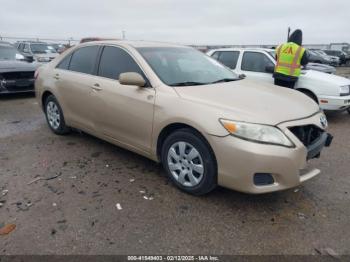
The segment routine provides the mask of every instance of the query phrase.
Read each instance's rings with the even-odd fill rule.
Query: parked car
[[[303,69],[300,77],[296,84],[295,88],[308,96],[318,103],[321,109],[326,110],[345,110],[350,107],[350,80],[346,78],[334,75],[324,73],[312,70]],[[274,81],[272,77],[276,63],[275,56],[275,50],[258,48],[247,49],[243,48],[229,49],[225,48],[208,51],[208,55],[216,59],[231,69],[238,74],[248,76],[246,77],[257,80],[260,82],[273,83]]]
[[[312,70],[319,71],[324,73],[333,74],[336,72],[336,68],[335,67],[323,64],[313,63],[308,63],[304,68],[304,70]]]
[[[57,43],[52,43],[50,44],[56,51],[56,52],[60,54],[67,49],[66,45]]]
[[[31,58],[26,57],[19,53],[17,49],[8,43],[2,42],[0,45],[0,95],[2,94],[24,92],[34,92],[34,73],[38,66],[37,64],[33,63]]]
[[[322,55],[312,50],[308,50],[306,51],[308,56],[309,62],[317,63],[321,64],[332,65],[332,61],[330,57]]]
[[[345,64],[346,64],[349,59],[347,55],[344,51],[338,50],[322,50],[328,55],[335,56],[339,58],[340,62],[340,65]]]
[[[105,41],[114,40],[118,40],[120,39],[110,38],[92,37],[84,37],[86,38],[82,38],[80,41],[80,43],[92,42],[95,41]]]
[[[313,51],[330,60],[331,62],[330,64],[333,66],[339,66],[340,64],[340,59],[339,57],[326,54],[323,50],[316,50],[314,49]]]
[[[26,55],[30,55],[34,57],[35,61],[39,62],[40,63],[47,63],[51,61],[59,55],[54,47],[46,43],[42,42],[31,42],[28,41],[24,42],[18,42],[16,45],[18,50],[22,53]]]
[[[298,92],[284,88],[278,88],[267,83],[242,80],[234,73],[218,62],[193,48],[169,44],[132,41],[103,41],[85,43],[69,50],[47,66],[39,68],[36,74],[36,89],[38,101],[42,107],[49,126],[53,132],[60,135],[68,133],[73,127],[138,153],[155,161],[162,162],[168,175],[177,187],[189,193],[198,195],[207,193],[219,185],[240,191],[251,193],[263,193],[281,190],[294,187],[320,173],[319,169],[307,168],[307,161],[319,156],[323,147],[330,144],[331,136],[326,132],[327,122],[326,117],[315,102]]]

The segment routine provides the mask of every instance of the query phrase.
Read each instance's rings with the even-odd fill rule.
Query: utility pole
[[[68,40],[68,45],[71,46],[71,42],[73,39],[73,37],[70,37]]]
[[[287,41],[288,42],[290,35],[291,28],[289,26],[288,28]]]
[[[125,40],[126,36],[126,31],[124,30],[122,30],[122,39]]]

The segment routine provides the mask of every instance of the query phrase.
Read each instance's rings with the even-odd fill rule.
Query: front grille
[[[33,79],[34,77],[34,71],[26,71],[22,72],[9,72],[1,73],[0,76],[1,79],[9,80],[26,79]]]
[[[34,89],[34,71],[24,71],[20,72],[5,72],[0,74],[0,92],[8,91],[9,92],[22,92],[33,91]]]
[[[324,132],[323,130],[318,127],[314,125],[305,125],[307,126],[302,126],[290,127],[289,129],[303,144],[307,147],[311,145],[319,139]]]

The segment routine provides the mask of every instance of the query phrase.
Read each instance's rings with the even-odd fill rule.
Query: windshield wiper
[[[193,82],[190,81],[186,82],[182,82],[170,84],[170,86],[191,86],[200,85],[204,85],[207,83],[197,82]]]
[[[216,81],[210,83],[212,84],[224,82],[229,82],[239,80],[236,78],[222,78],[224,79],[220,79]]]

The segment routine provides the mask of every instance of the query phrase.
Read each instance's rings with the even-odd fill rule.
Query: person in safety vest
[[[306,50],[302,46],[302,31],[297,28],[290,36],[287,43],[279,45],[276,49],[276,58],[277,64],[276,64],[273,76],[275,85],[281,86],[293,89],[301,73],[301,66],[305,66],[308,62],[308,56]]]

